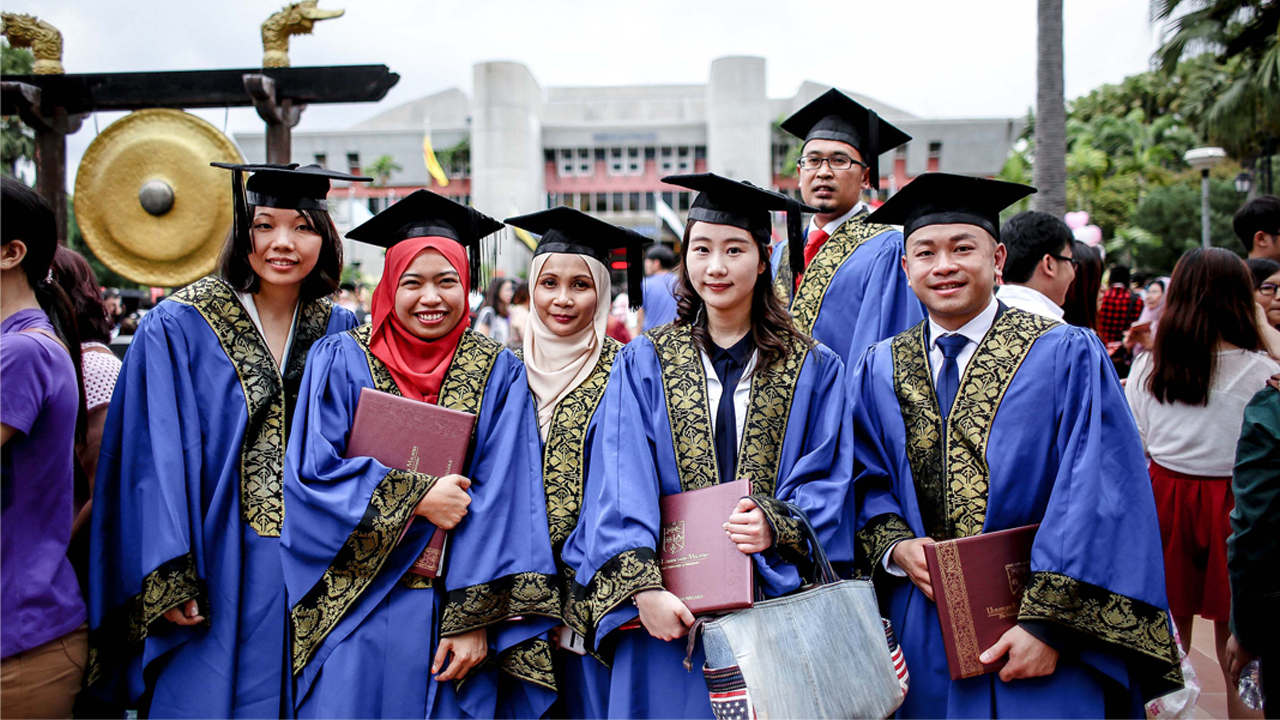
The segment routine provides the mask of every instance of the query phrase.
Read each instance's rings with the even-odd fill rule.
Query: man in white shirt
[[[1007,253],[1002,276],[1005,284],[999,287],[996,294],[1004,304],[1059,321],[1063,321],[1064,311],[1062,307],[1069,288],[1075,277],[1075,263],[1072,247],[1073,237],[1069,227],[1058,217],[1039,211],[1029,211],[1015,215],[1005,222],[1000,232],[1000,239]]]
[[[1181,686],[1177,652],[1169,632],[1159,525],[1137,431],[1103,347],[1094,332],[1000,303],[992,292],[1009,253],[1001,242],[999,212],[1035,190],[1022,184],[926,172],[868,217],[868,222],[902,225],[906,250],[900,264],[928,314],[927,320],[869,348],[850,373],[854,467],[852,523],[858,542],[858,564],[875,576],[877,593],[911,665],[912,686],[897,717],[1066,717],[1141,716],[1143,702]],[[941,623],[925,548],[931,544],[1038,524],[1023,588],[1014,591],[1012,623],[997,640],[963,632],[968,605],[951,604],[951,623]],[[996,575],[976,582],[1008,583],[1002,566]],[[944,627],[953,641],[955,666],[951,668]],[[945,576],[948,597],[954,597],[953,576]],[[998,675],[982,667],[1004,660]],[[1118,623],[1112,610],[1123,607],[1125,619]]]

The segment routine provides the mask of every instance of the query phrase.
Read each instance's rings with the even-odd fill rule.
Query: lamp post
[[[1252,175],[1247,171],[1243,171],[1238,174],[1234,180],[1235,191],[1240,195],[1248,195],[1252,187]]]
[[[1201,210],[1202,218],[1202,245],[1206,248],[1210,246],[1209,174],[1210,170],[1221,162],[1226,157],[1226,153],[1222,148],[1216,147],[1193,148],[1184,154],[1184,160],[1192,167],[1200,171],[1202,196]]]

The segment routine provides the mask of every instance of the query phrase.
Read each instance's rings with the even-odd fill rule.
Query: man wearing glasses
[[[783,122],[782,129],[805,140],[798,166],[803,202],[820,210],[810,220],[803,248],[781,243],[772,255],[776,290],[787,304],[797,327],[838,353],[847,364],[856,361],[871,344],[899,333],[923,319],[923,308],[911,291],[901,265],[903,234],[889,226],[866,223],[867,205],[861,201],[863,190],[879,186],[878,156],[908,142],[912,138],[844,94],[832,88]],[[792,265],[805,268],[801,274],[792,273]]]
[[[1072,248],[1073,236],[1071,230],[1061,219],[1043,212],[1029,211],[1012,216],[1001,228],[1000,237],[1007,250],[1007,256],[1002,275],[1005,284],[997,288],[997,297],[1005,304],[1061,322],[1064,315],[1062,306],[1069,288],[1075,277],[1075,262]]]

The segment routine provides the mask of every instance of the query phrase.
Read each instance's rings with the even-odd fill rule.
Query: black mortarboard
[[[803,204],[788,195],[761,188],[749,182],[732,180],[712,173],[693,174],[662,177],[663,182],[699,191],[688,214],[688,220],[728,225],[744,229],[753,234],[764,246],[768,247],[772,229],[770,211],[787,212],[789,262],[794,272],[803,272],[803,253],[802,212],[817,213],[817,209]]]
[[[502,223],[470,207],[428,190],[418,190],[405,197],[347,233],[347,238],[389,249],[400,241],[418,237],[437,236],[453,239],[467,248],[471,275],[471,288],[479,287],[481,262],[480,245],[482,239],[502,228]]]
[[[872,188],[879,189],[879,155],[911,141],[911,137],[893,125],[879,118],[875,111],[862,105],[836,89],[832,88],[787,118],[780,127],[806,142],[816,139],[834,140],[846,143],[857,149],[868,166],[868,180]]]
[[[569,207],[556,207],[551,209],[505,219],[505,223],[541,236],[534,252],[534,256],[547,253],[569,253],[585,255],[597,259],[609,269],[611,252],[615,249],[626,249],[628,296],[632,308],[640,308],[643,302],[643,257],[642,248],[648,239],[631,229],[611,224]]]
[[[233,216],[233,231],[239,242],[247,242],[251,244],[249,206],[287,209],[328,211],[327,197],[331,180],[365,182],[373,179],[329,170],[317,165],[300,166],[296,164],[237,164],[213,162],[211,166],[232,170]],[[244,172],[253,173],[245,183]]]
[[[1027,185],[983,178],[935,172],[922,174],[914,179],[867,217],[866,222],[904,226],[904,237],[925,226],[939,224],[971,224],[986,230],[999,241],[999,213],[1023,198],[1036,192],[1035,188]]]

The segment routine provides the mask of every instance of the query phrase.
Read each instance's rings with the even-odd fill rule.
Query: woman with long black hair
[[[330,180],[362,180],[315,166],[231,165],[234,219],[218,272],[179,290],[146,314],[129,346],[106,421],[94,491],[90,541],[90,661],[87,686],[100,700],[134,704],[154,717],[281,717],[285,685],[286,607],[279,546],[284,517],[283,464],[290,418],[311,346],[326,335],[354,327],[354,315],[327,299],[337,288],[342,266],[342,241],[326,209]]]
[[[565,555],[578,557],[574,593],[588,628],[587,646],[613,662],[606,702],[608,717],[712,717],[712,708],[703,678],[684,669],[685,637],[695,619],[680,598],[664,589],[657,556],[660,538],[659,497],[744,478],[752,482],[752,496],[742,498],[722,526],[730,542],[753,559],[757,588],[771,598],[799,588],[799,568],[810,550],[780,500],[800,505],[837,558],[848,560],[848,549],[834,538],[848,488],[850,464],[842,363],[835,353],[795,330],[772,284],[769,266],[770,210],[790,210],[793,241],[798,240],[800,205],[786,196],[711,174],[667,177],[664,181],[700,192],[690,211],[682,247],[677,320],[634,340],[617,355],[601,411],[603,419],[593,451],[582,518]],[[623,629],[638,613],[640,629]],[[700,668],[704,655],[699,647],[693,660]]]
[[[85,606],[67,551],[74,515],[75,440],[84,436],[84,397],[80,381],[80,345],[71,300],[51,276],[50,268],[58,245],[54,214],[49,204],[20,182],[7,177],[0,180],[4,240],[0,250],[0,443],[3,447],[2,481],[3,509],[2,569],[3,607],[0,701],[6,717],[70,718],[88,651]]]

